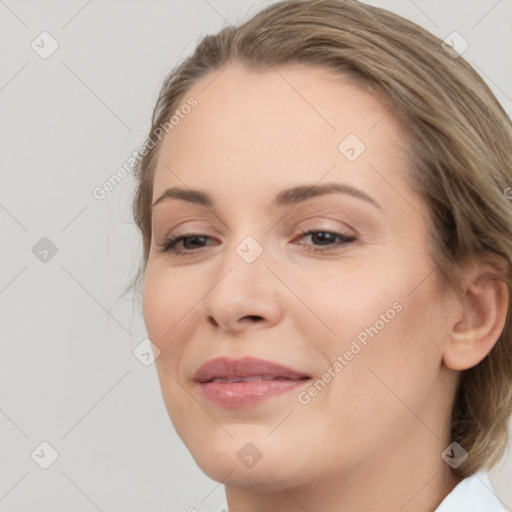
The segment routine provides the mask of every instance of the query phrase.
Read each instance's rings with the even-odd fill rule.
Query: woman
[[[153,116],[151,131],[136,170],[138,184],[133,213],[143,238],[144,256],[134,284],[142,283],[143,317],[157,356],[156,362],[163,398],[175,429],[204,473],[224,484],[230,512],[269,511],[502,511],[485,472],[500,459],[507,441],[506,422],[512,411],[512,323],[510,314],[512,207],[506,193],[512,182],[512,125],[486,84],[454,50],[418,26],[387,11],[349,0],[286,0],[267,7],[245,23],[203,38],[196,50],[165,79]]]

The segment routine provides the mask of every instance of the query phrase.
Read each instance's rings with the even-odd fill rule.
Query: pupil
[[[332,239],[332,235],[329,233],[317,233],[312,235],[313,237],[317,237],[322,243],[322,240],[327,243],[331,243],[332,242],[331,237]]]
[[[202,239],[204,242],[204,237],[202,236],[193,236],[195,237],[190,237],[184,240],[183,241],[185,247],[189,249],[194,247],[195,246],[194,241],[200,240],[200,244]],[[193,247],[186,247],[188,243],[189,244]]]

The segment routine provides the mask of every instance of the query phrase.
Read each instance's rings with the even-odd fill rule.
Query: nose
[[[234,249],[230,254],[223,259],[222,267],[218,273],[204,299],[204,313],[208,323],[218,330],[222,330],[226,333],[236,334],[253,329],[268,328],[278,324],[283,316],[286,287],[276,278],[275,269],[270,270],[268,264],[271,263],[264,252],[254,261],[250,263],[244,260]]]

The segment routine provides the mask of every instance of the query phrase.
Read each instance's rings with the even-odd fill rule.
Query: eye
[[[301,238],[309,236],[311,237],[311,241],[316,241],[320,242],[320,246],[313,245],[313,246],[301,243],[303,245],[309,250],[315,252],[324,252],[334,250],[354,242],[357,239],[353,236],[349,236],[335,231],[330,231],[312,228],[312,229],[301,232]],[[338,241],[336,244],[336,238]],[[333,244],[335,245],[328,245]]]
[[[306,231],[302,231],[299,238],[304,238],[310,236],[312,242],[318,242],[320,245],[310,245],[300,242],[300,245],[304,245],[309,251],[318,252],[324,252],[337,249],[342,246],[347,245],[357,240],[354,236],[350,236],[334,231],[330,231],[318,229],[311,229]],[[161,245],[159,251],[179,255],[189,255],[197,249],[206,246],[205,241],[211,238],[205,235],[197,233],[188,233],[167,238]],[[176,247],[179,243],[183,244],[184,249],[177,249]]]
[[[208,236],[200,234],[190,233],[185,234],[167,238],[163,243],[159,249],[163,252],[168,252],[174,254],[180,255],[189,253],[190,250],[197,248],[197,243],[201,244],[204,240],[209,238]],[[185,248],[185,250],[176,249],[176,245],[182,241]],[[189,242],[192,241],[191,246],[187,247],[187,242]],[[200,244],[199,247],[203,247]]]

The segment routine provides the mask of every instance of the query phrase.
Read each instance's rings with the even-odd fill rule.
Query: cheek
[[[142,295],[143,316],[149,338],[160,349],[160,354],[155,363],[163,399],[172,423],[181,438],[187,443],[187,428],[190,422],[199,424],[204,418],[204,411],[191,408],[190,396],[184,389],[180,382],[183,378],[181,365],[189,342],[192,338],[194,330],[200,320],[198,302],[204,293],[195,279],[185,278],[186,273],[178,271],[172,272],[168,269],[163,269],[149,263],[145,274]],[[186,416],[182,411],[187,411]]]
[[[313,349],[318,353],[323,352],[324,368],[318,368],[320,375],[330,369],[336,375],[324,389],[315,400],[319,404],[325,401],[336,400],[359,407],[367,403],[366,411],[374,407],[381,411],[391,403],[403,410],[403,405],[394,393],[408,404],[424,401],[435,384],[442,357],[442,346],[446,332],[446,320],[443,316],[442,304],[435,298],[433,274],[428,277],[431,269],[426,261],[401,261],[395,256],[393,265],[367,265],[363,268],[354,267],[351,272],[340,273],[329,280],[320,293],[317,286],[302,286],[301,296],[307,297],[321,320],[317,332],[319,341]]]
[[[424,283],[424,289],[418,289],[410,295],[401,298],[403,309],[385,328],[374,341],[367,353],[367,357],[362,371],[367,374],[366,379],[367,386],[361,401],[367,401],[368,409],[374,411],[374,417],[378,419],[381,426],[388,434],[388,439],[407,438],[408,432],[419,430],[425,436],[432,440],[431,432],[438,432],[441,421],[439,414],[440,408],[443,404],[439,400],[448,390],[443,391],[440,377],[442,354],[441,348],[444,334],[435,312],[437,307],[429,290],[429,283]]]
[[[175,367],[178,361],[176,357],[182,352],[184,344],[192,336],[194,325],[197,324],[199,312],[197,305],[204,292],[203,287],[196,283],[201,280],[192,279],[183,272],[157,268],[156,265],[148,264],[145,276],[142,297],[143,317],[149,337],[154,344],[160,349],[162,361],[168,363],[172,361]]]
[[[309,329],[304,322],[303,334],[308,338],[313,325],[324,347],[328,347],[328,351],[334,359],[351,348],[353,340],[357,340],[362,347],[368,346],[377,332],[379,338],[400,315],[397,309],[401,309],[400,300],[400,282],[395,279],[399,277],[383,279],[384,272],[381,264],[373,269],[370,265],[351,265],[349,270],[340,267],[337,271],[326,273],[319,270],[311,273],[307,279],[295,279],[299,294],[311,311],[306,310],[300,304],[295,307],[298,312],[302,309],[302,314],[296,316],[296,320],[309,323]]]

